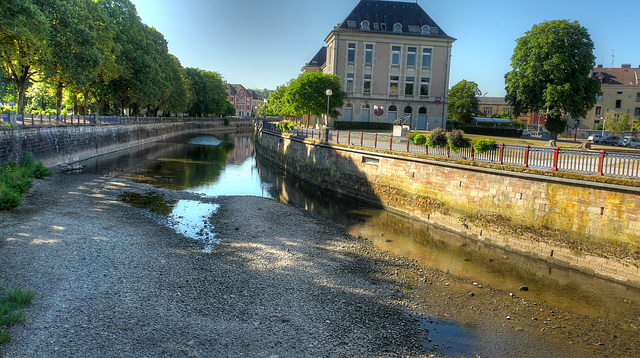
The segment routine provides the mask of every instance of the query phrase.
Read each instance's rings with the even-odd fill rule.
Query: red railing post
[[[348,143],[346,144],[351,145],[351,139],[350,141],[351,131],[348,131]]]
[[[40,124],[42,127],[43,123],[43,115],[41,112],[40,117]]]
[[[450,158],[450,148],[448,145],[446,148],[446,157],[449,158]]]
[[[339,143],[339,130],[336,130],[336,143]]]
[[[474,155],[475,153],[474,148],[472,145],[470,148],[471,153],[470,154],[470,161],[474,161]]]
[[[603,171],[604,161],[605,152],[604,150],[600,150],[599,152],[598,165],[597,174],[599,175],[603,175]]]
[[[409,147],[410,141],[411,140],[407,139],[406,146],[406,150],[407,154],[409,151]]]
[[[552,171],[557,171],[557,167],[559,154],[559,149],[558,147],[554,147],[553,150],[554,150],[553,154]]]
[[[503,164],[504,149],[505,147],[504,143],[502,143],[500,144],[499,155],[499,164]]]
[[[390,139],[389,150],[392,150],[393,134],[390,134]]]
[[[528,163],[529,153],[530,146],[529,145],[525,145],[524,149],[525,148],[523,160],[523,167],[528,167]]]
[[[429,146],[425,144],[425,154],[428,155],[428,150]]]
[[[35,126],[34,117],[33,113],[31,116],[31,125],[34,126]]]
[[[360,135],[360,145],[362,148],[363,144],[363,132],[361,132]]]
[[[377,140],[378,138],[377,139],[378,136],[376,132],[374,135],[374,148],[377,149]]]

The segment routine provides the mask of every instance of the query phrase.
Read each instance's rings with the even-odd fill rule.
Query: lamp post
[[[374,105],[374,112],[376,115],[376,122],[380,121],[379,120],[379,115],[383,114],[384,112],[384,107],[382,106]]]
[[[325,93],[327,96],[327,113],[326,124],[328,127],[329,123],[330,103],[330,98],[333,93],[331,89],[327,89]]]
[[[603,138],[605,135],[605,129],[606,121],[606,117],[601,117],[603,120],[602,135]]]

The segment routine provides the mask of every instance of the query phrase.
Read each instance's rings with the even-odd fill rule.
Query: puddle
[[[167,200],[163,194],[151,192],[144,194],[130,192],[126,192],[118,197],[120,200],[134,207],[148,210],[156,214],[165,216],[170,214],[173,206],[176,202],[175,200]]]
[[[177,232],[204,244],[203,252],[211,252],[215,244],[219,243],[220,241],[215,232],[213,232],[214,227],[209,223],[209,217],[218,211],[219,204],[210,204],[189,200],[180,200],[175,204],[171,213],[168,217],[168,223],[171,228]]]

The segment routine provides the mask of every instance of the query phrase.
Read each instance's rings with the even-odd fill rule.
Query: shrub
[[[7,184],[0,182],[0,210],[7,210],[12,209],[18,207],[22,203],[23,197],[14,189],[10,187]]]
[[[479,154],[483,153],[488,149],[495,147],[496,141],[494,140],[487,139],[481,138],[477,138],[470,144],[474,147],[474,152]]]
[[[458,152],[459,148],[465,147],[467,144],[467,140],[464,136],[464,132],[460,130],[454,130],[448,134],[448,144],[450,148],[454,153]]]
[[[406,137],[407,141],[409,141],[413,140],[416,135],[418,134],[417,130],[413,131],[415,132],[410,132],[405,135],[405,139]]]
[[[421,133],[417,133],[414,137],[413,139],[415,144],[420,145],[425,145],[427,141],[427,137],[423,134]]]
[[[441,147],[447,145],[448,142],[446,134],[444,129],[440,128],[433,129],[435,130],[430,131],[426,139],[426,144],[430,147]]]
[[[276,128],[284,132],[292,130],[295,126],[296,125],[292,122],[287,120],[284,120],[276,123]]]
[[[22,160],[19,166],[16,162],[12,162],[0,165],[0,210],[8,210],[19,206],[22,202],[22,197],[32,186],[33,182],[33,178],[41,178],[53,175],[52,171],[44,166],[42,162],[36,161],[32,155],[26,155]]]
[[[226,116],[224,119],[224,125],[227,126],[231,123],[230,122],[228,118]]]

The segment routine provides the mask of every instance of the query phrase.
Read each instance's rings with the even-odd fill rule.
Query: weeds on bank
[[[5,291],[0,285],[0,346],[10,340],[10,336],[9,329],[16,324],[24,322],[24,309],[30,305],[34,297],[34,296],[30,291],[26,291],[20,288],[4,292]]]
[[[24,156],[20,163],[14,162],[5,163],[0,165],[0,210],[8,210],[18,207],[22,202],[24,194],[32,187],[34,177],[38,179],[54,175],[52,171],[43,165],[41,161],[36,161],[34,156],[29,154]]]

